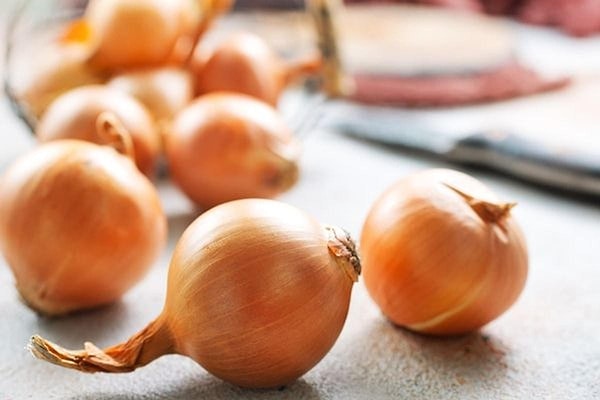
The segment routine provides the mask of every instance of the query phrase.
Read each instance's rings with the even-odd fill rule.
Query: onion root
[[[163,355],[174,352],[171,337],[163,321],[159,318],[124,343],[102,350],[92,343],[86,342],[83,350],[68,350],[37,335],[32,336],[28,345],[28,349],[34,357],[63,367],[89,373],[103,372],[118,373],[130,372],[146,364]]]

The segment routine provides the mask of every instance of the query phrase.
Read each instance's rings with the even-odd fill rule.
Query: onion
[[[147,69],[132,71],[120,74],[114,77],[108,82],[108,86],[118,89],[134,97],[144,104],[157,121],[166,121],[172,119],[175,114],[186,106],[192,99],[194,94],[193,83],[190,73],[182,69],[171,67],[162,67],[164,68]]]
[[[264,103],[247,96],[233,93],[212,93],[196,100],[176,116],[170,129],[165,136],[165,147],[170,172],[175,182],[197,205],[210,207],[227,201],[252,197],[272,197],[288,189],[297,181],[298,175],[297,159],[300,147],[275,109]]]
[[[33,309],[48,315],[58,315],[99,306],[115,301],[144,276],[166,241],[166,222],[157,193],[152,185],[135,167],[132,161],[111,148],[76,140],[61,140],[39,146],[21,158],[7,170],[0,180],[0,248],[15,277],[17,288],[25,302]],[[110,119],[100,122],[107,130],[105,137],[112,136],[126,151],[129,144],[112,129]]]
[[[523,234],[510,212],[514,204],[500,203],[492,192],[475,179],[453,170],[434,169],[415,174],[400,181],[385,192],[373,206],[364,224],[361,240],[361,252],[365,269],[365,284],[372,297],[387,317],[394,323],[415,331],[431,334],[461,334],[478,329],[499,316],[515,302],[524,287],[528,268],[528,257]]]
[[[94,50],[90,62],[97,67],[111,69],[157,65],[165,62],[173,51],[177,41],[189,27],[183,16],[189,16],[196,11],[191,0],[92,0],[89,4],[85,14],[85,19],[90,26],[92,46]],[[195,18],[190,17],[191,22]]]
[[[110,112],[116,117],[131,136],[134,146],[136,163],[141,171],[148,176],[152,176],[161,150],[160,136],[151,115],[144,106],[132,97],[115,89],[100,85],[91,85],[77,88],[65,93],[56,99],[42,116],[36,129],[36,134],[41,142],[60,139],[79,139],[101,144],[105,142],[96,133],[96,121],[101,113]]]
[[[198,46],[193,56],[191,66],[197,78],[197,93],[202,94],[219,91],[230,91],[242,93],[258,98],[272,105],[276,105],[283,90],[291,83],[303,76],[316,73],[320,67],[320,58],[314,57],[293,63],[284,61],[258,36],[248,33],[237,33],[218,45],[211,53],[207,55],[205,47]]]
[[[270,200],[250,199],[232,202],[213,208],[198,218],[184,233],[177,245],[170,265],[166,301],[163,311],[158,318],[126,342],[101,350],[86,342],[85,350],[73,351],[66,350],[37,336],[32,337],[30,348],[35,357],[66,367],[86,372],[127,372],[142,366],[165,354],[178,353],[192,358],[215,376],[240,386],[266,388],[277,387],[291,382],[309,370],[329,351],[341,331],[347,314],[352,286],[361,271],[352,240],[340,228],[324,227],[297,208]]]
[[[90,84],[101,83],[105,78],[98,72],[89,66],[86,61],[89,55],[89,50],[86,46],[71,44],[66,45],[52,44],[38,57],[44,61],[32,64],[31,73],[17,90],[17,96],[25,105],[30,113],[38,119],[51,102],[63,93],[78,86]]]

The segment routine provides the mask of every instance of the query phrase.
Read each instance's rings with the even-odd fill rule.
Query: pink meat
[[[519,2],[518,0],[482,0],[483,7],[487,13],[497,15],[505,15],[511,13],[512,11]]]
[[[547,80],[541,77],[533,71],[522,66],[515,62],[510,62],[496,69],[478,74],[438,76],[410,77],[387,77],[363,75],[355,75],[356,88],[352,98],[362,103],[397,105],[413,107],[452,106],[502,100],[561,88],[570,83],[568,79]]]

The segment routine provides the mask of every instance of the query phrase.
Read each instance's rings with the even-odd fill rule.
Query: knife
[[[370,106],[357,106],[338,101],[326,105],[318,127],[336,130],[355,136],[372,140],[431,155],[451,163],[484,167],[530,182],[547,187],[579,194],[600,197],[600,155],[555,147],[509,132],[489,129],[476,132],[443,132],[408,110],[392,110]]]

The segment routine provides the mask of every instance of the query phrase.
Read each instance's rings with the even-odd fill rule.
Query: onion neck
[[[99,372],[121,373],[132,371],[147,364],[163,355],[173,353],[174,349],[173,341],[168,327],[163,318],[159,317],[145,328],[133,336],[127,342],[101,350],[92,343],[86,342],[83,350],[67,350],[36,335],[31,338],[28,347],[30,351],[36,358],[64,367],[90,373]]]
[[[514,203],[495,203],[477,199],[450,185],[444,184],[449,188],[461,196],[473,210],[484,222],[497,224],[504,220],[509,215],[511,210],[518,204]]]
[[[283,87],[287,86],[297,80],[308,76],[315,75],[321,72],[323,65],[323,61],[321,57],[317,55],[313,55],[305,58],[285,63],[284,69],[285,73],[283,81]]]
[[[326,226],[325,229],[328,235],[328,248],[331,254],[334,256],[337,263],[344,271],[353,282],[357,282],[361,271],[361,264],[356,249],[355,243],[347,232],[340,228],[330,226]]]
[[[129,131],[124,126],[115,114],[108,112],[103,112],[96,118],[96,133],[103,143],[112,147],[120,153],[135,161],[135,155],[132,137]]]
[[[298,161],[300,149],[298,142],[292,140],[288,143],[284,143],[277,141],[273,141],[268,144],[267,152],[263,155],[272,162],[267,163],[273,167],[265,171],[264,181],[267,187],[276,189],[279,193],[289,189],[298,181],[300,172],[299,171]]]

